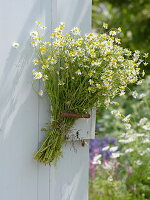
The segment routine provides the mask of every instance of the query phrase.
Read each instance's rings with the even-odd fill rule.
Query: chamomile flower
[[[90,85],[94,84],[94,81],[91,79],[89,79],[88,83],[89,81]]]
[[[133,98],[137,98],[138,96],[138,95],[137,91],[133,91],[132,94]]]
[[[76,35],[80,35],[81,32],[79,28],[75,27],[71,30],[72,35],[73,34]]]
[[[41,79],[42,77],[42,73],[40,72],[35,72],[34,75],[34,79]]]
[[[82,74],[80,69],[79,68],[76,72],[76,74],[81,75]]]
[[[43,96],[43,90],[39,90],[41,91],[37,92],[39,96]]]
[[[116,31],[110,31],[109,34],[111,36],[115,36],[117,34]]]
[[[146,62],[143,63],[145,67],[146,66],[149,64]]]
[[[121,44],[121,39],[117,38],[115,38],[115,42],[118,44]]]
[[[131,115],[130,113],[129,115],[127,115],[124,119],[123,117],[122,121],[128,123],[130,121]]]
[[[131,128],[131,124],[127,123],[124,123],[124,126],[126,130],[132,129]]]
[[[38,25],[40,25],[42,23],[39,21],[34,22]]]
[[[144,53],[144,56],[142,57],[148,58],[149,53]]]
[[[145,71],[143,69],[142,73],[142,77],[146,76],[145,75]]]
[[[104,104],[107,106],[111,103],[109,98],[105,100]]]
[[[139,80],[139,82],[138,80],[136,84],[138,85],[142,85],[143,81],[144,80]]]
[[[118,32],[122,32],[122,29],[120,27],[116,30],[118,30]]]
[[[107,23],[103,23],[103,28],[108,29],[108,24]]]
[[[60,22],[61,27],[62,26],[65,26],[65,22]]]
[[[41,28],[43,30],[47,29],[47,27],[43,25],[39,28]]]
[[[52,65],[57,63],[57,61],[52,57],[50,60],[50,62]]]
[[[49,80],[48,79],[48,75],[43,75],[43,81]]]
[[[125,96],[125,92],[126,91],[122,90],[119,95],[120,96]]]
[[[31,33],[30,31],[30,36],[34,39],[38,37],[38,32],[36,31],[32,31]]]
[[[101,88],[101,85],[97,83],[96,86],[97,88]]]
[[[20,45],[18,42],[13,42],[12,45],[12,47],[17,49]]]
[[[35,69],[34,70],[33,68],[32,73],[34,76],[36,72],[37,73]]]
[[[33,60],[34,65],[40,64],[38,63],[40,62],[36,59]]]

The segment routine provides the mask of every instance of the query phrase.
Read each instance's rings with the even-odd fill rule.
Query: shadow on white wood
[[[80,26],[85,33],[90,32],[91,20],[91,0],[25,0],[17,0],[11,1],[9,0],[1,1],[0,14],[0,26],[3,27],[0,32],[0,107],[0,157],[1,161],[0,168],[0,200],[83,200],[87,200],[88,186],[88,146],[82,147],[78,141],[75,144],[75,150],[69,142],[64,148],[64,157],[60,159],[57,167],[51,166],[46,166],[33,160],[33,154],[38,148],[39,142],[43,139],[43,134],[40,130],[49,119],[48,107],[49,107],[47,98],[39,98],[32,89],[32,62],[33,52],[29,44],[29,33],[35,28],[34,24],[36,20],[41,20],[50,29],[55,27],[61,21],[67,22],[67,31],[74,26]],[[20,47],[14,50],[11,46],[13,41],[20,42]]]

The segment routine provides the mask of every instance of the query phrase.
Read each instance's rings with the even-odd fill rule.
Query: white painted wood
[[[84,200],[88,200],[88,146],[82,147],[79,141],[75,141],[73,149],[70,141],[63,147],[63,157],[59,161],[57,167],[51,166],[46,166],[33,160],[32,156],[38,148],[39,143],[42,139],[44,135],[40,130],[48,120],[50,116],[48,112],[49,103],[46,97],[42,98],[38,97],[34,92],[31,85],[32,79],[32,50],[29,44],[29,32],[34,29],[34,23],[37,19],[43,21],[47,27],[51,29],[57,26],[60,21],[65,21],[67,26],[67,30],[75,26],[81,27],[84,33],[89,33],[91,25],[91,0],[15,0],[11,1],[7,0],[4,1],[0,0],[0,74],[0,161],[0,200]],[[13,49],[11,45],[13,41],[19,42],[21,46],[17,49]]]
[[[51,166],[50,171],[50,200],[88,200],[88,177],[89,155],[88,146],[82,147],[80,140],[73,143],[75,149],[72,148],[72,143],[70,142],[67,143],[63,150],[63,157],[59,161],[57,167]],[[82,29],[82,33],[89,33],[91,29],[91,4],[92,4],[91,0],[57,0],[57,4],[54,5],[57,6],[55,17],[56,15],[57,17],[56,23],[57,25],[61,22],[66,22],[67,31],[76,26]],[[81,137],[85,137],[89,138],[83,130]],[[79,122],[80,126],[84,119],[79,119],[78,124]],[[84,120],[84,129],[86,125],[87,120]],[[93,125],[95,128],[95,121]],[[91,127],[92,131],[94,129]],[[87,126],[86,129],[87,131]]]
[[[90,116],[91,117],[87,119],[85,118],[77,119],[75,122],[74,126],[71,129],[68,135],[68,140],[77,140],[90,139],[94,139],[95,137],[95,131],[96,115],[96,108],[93,108],[93,109],[89,111]]]
[[[71,143],[68,142],[66,146],[65,145],[63,153],[63,157],[64,158],[60,159],[59,163],[56,167],[52,166],[50,170],[50,199],[55,200],[88,200],[88,165],[89,159],[88,150],[88,146],[82,147],[80,142],[76,141],[74,149],[72,147]]]
[[[34,22],[40,13],[40,0],[25,0],[27,1],[17,0],[12,1],[8,0],[0,2],[0,51],[0,130],[0,174],[0,200],[37,200],[37,163],[34,161],[32,156],[37,148],[38,138],[38,99],[35,93],[33,92],[31,84],[32,77],[31,72],[31,61],[32,51],[27,43],[28,39],[28,33],[32,28]],[[21,45],[20,49],[13,49],[11,45],[13,41],[18,41]]]

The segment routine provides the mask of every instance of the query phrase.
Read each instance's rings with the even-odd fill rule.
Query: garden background
[[[150,0],[126,0],[122,1],[116,0],[93,0],[93,4],[92,23],[94,32],[99,33],[103,31],[103,23],[108,24],[108,30],[115,28],[121,27],[122,31],[120,35],[121,43],[125,48],[128,48],[134,51],[139,50],[144,53],[147,60],[143,66],[143,70],[142,80],[136,84],[131,86],[129,85],[125,95],[116,98],[114,105],[110,105],[107,110],[100,108],[97,114],[97,123],[96,128],[97,136],[95,140],[91,140],[90,145],[90,181],[89,186],[90,196],[90,200],[149,200],[150,198],[150,148],[150,71],[149,58],[147,58],[150,47]]]

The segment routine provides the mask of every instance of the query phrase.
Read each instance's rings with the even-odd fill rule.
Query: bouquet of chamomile
[[[62,147],[65,143],[67,139],[66,139],[77,117],[66,117],[75,115],[87,116],[89,110],[97,105],[106,107],[110,104],[114,103],[113,98],[117,95],[124,96],[128,84],[137,82],[139,75],[144,72],[138,67],[145,60],[141,60],[140,52],[138,51],[133,52],[126,48],[120,47],[120,40],[118,36],[121,31],[121,28],[115,29],[108,31],[108,24],[103,24],[106,33],[96,35],[92,33],[82,35],[80,28],[75,27],[68,33],[63,33],[65,27],[65,23],[60,23],[59,27],[49,34],[49,38],[44,37],[46,27],[37,22],[37,30],[30,32],[31,39],[31,43],[35,51],[35,58],[33,62],[35,66],[33,70],[33,79],[34,83],[40,80],[42,83],[43,90],[38,91],[38,95],[46,94],[50,102],[50,108],[53,119],[41,130],[47,133],[38,151],[34,156],[35,159],[46,164],[57,161],[62,154]],[[63,115],[63,113],[68,113],[68,115]]]

